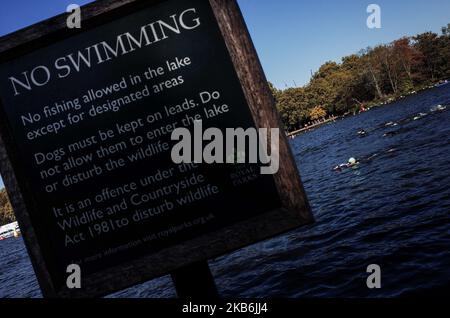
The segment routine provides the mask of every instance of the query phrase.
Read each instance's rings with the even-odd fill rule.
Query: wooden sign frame
[[[212,258],[313,222],[312,216],[293,156],[281,125],[267,81],[239,8],[235,0],[204,0],[209,2],[212,8],[257,127],[272,128],[280,127],[281,136],[279,145],[280,167],[274,178],[282,204],[281,208],[209,234],[179,244],[175,246],[108,269],[83,278],[83,290],[56,289],[52,282],[41,251],[36,239],[38,229],[33,227],[27,209],[35,204],[28,195],[32,190],[22,172],[14,169],[14,161],[19,160],[11,133],[7,128],[4,118],[0,118],[0,169],[13,207],[21,228],[44,297],[80,297],[101,296],[171,272],[183,266],[202,260]],[[0,39],[0,64],[55,42],[105,23],[143,8],[164,1],[160,0],[143,1],[135,0],[101,0],[82,7],[82,30],[69,30],[66,26],[67,15],[63,14],[1,38]]]

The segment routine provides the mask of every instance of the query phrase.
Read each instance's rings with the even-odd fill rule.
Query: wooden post
[[[184,299],[219,299],[219,294],[207,261],[201,261],[176,270],[172,272],[171,276],[175,286],[178,297]]]

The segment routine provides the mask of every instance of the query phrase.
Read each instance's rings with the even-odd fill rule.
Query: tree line
[[[11,205],[7,194],[5,189],[4,188],[0,190],[0,226],[10,223],[14,222],[15,220],[15,216]]]
[[[291,131],[301,128],[311,122],[330,115],[338,116],[356,112],[363,108],[372,106],[417,90],[422,89],[442,80],[450,78],[450,22],[439,34],[428,32],[409,37],[404,37],[390,43],[367,48],[356,54],[344,57],[340,63],[332,62],[326,62],[313,75],[309,83],[305,86],[279,90],[269,83],[276,101],[278,110],[286,130]]]

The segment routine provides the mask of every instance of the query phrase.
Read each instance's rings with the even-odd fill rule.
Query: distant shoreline
[[[439,85],[439,84],[430,85],[423,88],[418,89],[397,97],[390,96],[385,102],[375,101],[372,103],[363,111],[351,113],[349,112],[345,114],[338,116],[332,116],[318,120],[311,125],[306,126],[298,130],[286,133],[287,137],[294,138],[302,134],[310,131],[320,127],[327,124],[331,123],[350,117],[356,116],[360,114],[368,112],[373,109],[397,103],[407,97],[445,86],[450,85],[450,81],[446,81],[445,83]]]

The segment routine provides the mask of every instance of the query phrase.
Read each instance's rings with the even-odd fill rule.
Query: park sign
[[[236,1],[226,0],[146,1],[124,0],[116,1],[108,0],[95,2],[82,8],[82,29],[69,29],[66,23],[67,15],[61,15],[0,39],[0,161],[1,171],[43,294],[48,297],[80,297],[101,296],[175,271],[200,261],[210,259],[312,222],[312,217],[288,143],[282,132],[278,146],[279,168],[274,175],[259,173],[260,164],[222,164],[174,163],[171,157],[171,134],[178,127],[191,127],[201,119],[203,127],[279,128],[279,121],[272,96]],[[72,288],[67,284],[68,270],[73,263],[81,269],[81,288]]]

